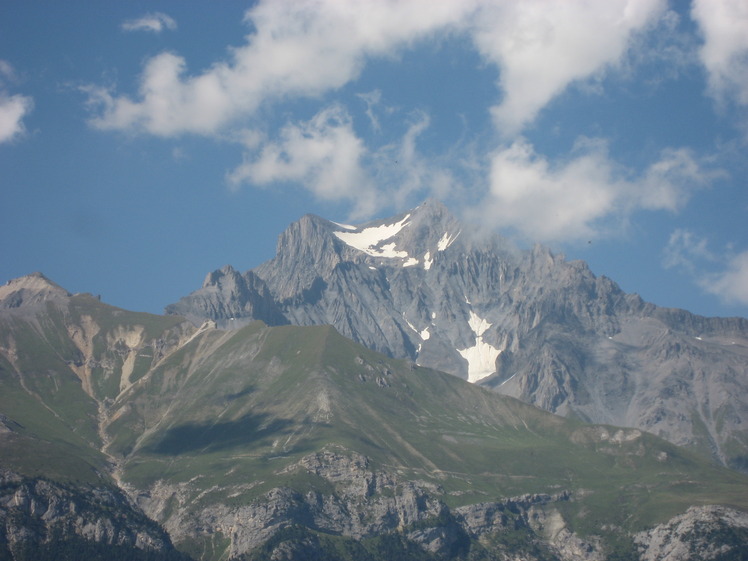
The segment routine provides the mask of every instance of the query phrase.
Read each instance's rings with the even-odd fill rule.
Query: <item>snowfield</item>
[[[483,334],[492,324],[481,318],[471,310],[468,323],[475,336],[475,344],[471,347],[463,349],[456,349],[459,354],[468,362],[468,381],[474,383],[494,373],[495,373],[495,362],[501,351],[483,340]]]

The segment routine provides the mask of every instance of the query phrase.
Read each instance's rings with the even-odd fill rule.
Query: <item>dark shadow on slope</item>
[[[293,421],[284,419],[276,419],[268,420],[270,416],[263,414],[247,414],[236,420],[211,423],[188,423],[168,429],[162,439],[157,443],[147,448],[149,452],[164,455],[177,455],[200,450],[206,452],[213,452],[238,447],[251,445],[256,446],[262,445],[265,440],[289,433],[289,428]]]
[[[230,402],[240,398],[244,397],[253,393],[256,391],[256,387],[253,383],[243,389],[237,392],[226,395],[223,399],[227,402]]]
[[[309,305],[314,305],[321,299],[328,285],[321,277],[316,277],[309,288],[302,291],[302,302]]]

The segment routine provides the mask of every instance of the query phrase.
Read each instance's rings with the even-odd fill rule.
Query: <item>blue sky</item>
[[[740,0],[607,0],[601,3],[570,0],[350,0],[237,2],[132,1],[128,2],[7,0],[0,5],[0,281],[39,271],[71,291],[96,293],[112,305],[154,313],[200,286],[205,274],[228,263],[243,271],[272,258],[280,231],[307,212],[350,223],[388,216],[436,196],[461,218],[510,237],[523,248],[540,241],[571,259],[585,259],[595,272],[654,303],[716,316],[748,316],[748,4]]]

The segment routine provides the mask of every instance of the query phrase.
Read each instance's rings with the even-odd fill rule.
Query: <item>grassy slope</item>
[[[647,434],[618,444],[609,438],[619,429],[590,426],[560,418],[441,373],[386,358],[349,341],[329,327],[266,327],[259,322],[233,332],[206,331],[154,366],[160,348],[176,342],[181,319],[133,313],[106,306],[87,296],[76,296],[64,308],[53,308],[33,321],[5,317],[0,332],[2,349],[14,348],[13,361],[0,357],[0,410],[13,430],[0,433],[1,464],[26,474],[95,482],[107,464],[97,426],[98,400],[108,403],[108,452],[123,459],[125,480],[145,489],[161,478],[173,483],[193,481],[194,496],[215,485],[193,507],[210,502],[247,503],[274,486],[289,485],[302,489],[327,485],[321,479],[296,470],[278,473],[305,455],[329,446],[358,452],[370,457],[373,467],[440,484],[444,500],[453,506],[536,492],[576,491],[578,499],[565,504],[570,522],[581,532],[591,531],[603,521],[635,529],[663,521],[694,504],[721,503],[748,510],[748,478],[711,465],[692,454]],[[69,365],[82,358],[68,335],[68,327],[95,322],[93,374],[94,399],[86,394]],[[130,388],[121,393],[117,369],[122,367],[123,351],[111,345],[116,333],[136,327],[145,333]],[[244,494],[229,498],[240,487]]]
[[[70,366],[82,364],[86,359],[69,335],[71,330],[86,331],[80,326],[90,319],[97,325],[91,342],[95,355],[90,359],[95,396],[101,399],[115,397],[119,391],[119,380],[113,382],[122,366],[122,353],[110,347],[113,332],[135,326],[142,328],[148,341],[168,337],[168,331],[185,320],[178,318],[128,312],[107,305],[88,295],[79,295],[71,298],[62,305],[58,302],[50,303],[37,314],[4,314],[0,319],[0,346],[5,352],[0,354],[0,413],[7,417],[9,431],[0,432],[1,466],[32,477],[42,476],[60,480],[96,483],[106,480],[108,457],[100,452],[102,445],[98,426],[99,402],[84,391],[81,381]],[[140,376],[144,375],[148,368],[140,365]]]
[[[556,417],[517,401],[480,389],[451,376],[385,358],[350,342],[328,327],[293,327],[267,328],[254,324],[238,332],[209,332],[194,340],[121,399],[121,415],[110,429],[120,436],[114,448],[127,455],[126,478],[141,487],[161,478],[183,483],[198,478],[200,489],[219,486],[202,501],[221,500],[233,485],[256,484],[233,503],[249,501],[270,488],[281,485],[310,486],[321,482],[298,472],[278,473],[310,452],[333,446],[357,451],[369,457],[375,467],[395,471],[404,477],[435,481],[445,490],[444,500],[455,506],[526,493],[576,491],[581,498],[566,506],[580,531],[590,530],[602,520],[636,529],[664,520],[694,504],[721,503],[748,510],[748,479],[734,472],[713,466],[694,455],[646,433],[628,442],[611,442],[618,428],[590,426]],[[131,430],[126,438],[124,428],[138,426],[147,431]]]
[[[79,379],[66,365],[63,357],[67,349],[56,348],[38,335],[30,325],[22,322],[3,332],[4,338],[12,337],[17,346],[17,359],[14,364],[0,356],[0,410],[9,420],[8,424],[12,431],[0,434],[0,445],[2,449],[2,466],[32,477],[41,476],[64,480],[80,480],[93,483],[101,480],[96,471],[105,471],[105,458],[97,451],[100,445],[96,429],[96,403],[83,392]]]

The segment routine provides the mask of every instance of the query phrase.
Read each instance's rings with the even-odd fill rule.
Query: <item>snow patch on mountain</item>
[[[425,341],[429,339],[431,334],[428,327],[427,327],[420,331],[403,315],[403,318],[409,328],[419,335],[422,340]]]
[[[468,381],[474,383],[494,373],[495,373],[495,362],[501,351],[483,340],[483,335],[492,324],[485,319],[480,317],[471,310],[468,323],[475,336],[475,344],[471,347],[460,350],[456,349],[459,354],[468,362]]]
[[[412,259],[408,253],[404,251],[397,251],[395,242],[384,245],[379,245],[383,242],[390,239],[396,235],[405,227],[409,224],[410,214],[407,214],[403,219],[392,224],[384,224],[380,226],[371,227],[358,231],[334,232],[335,236],[348,245],[365,253],[374,257],[397,258],[405,258]]]
[[[456,351],[468,362],[468,381],[474,383],[479,381],[486,377],[495,373],[495,362],[501,352],[502,351],[483,341],[482,337],[476,337],[476,344],[472,347]]]
[[[438,241],[435,248],[425,252],[421,260],[398,248],[396,242],[390,240],[411,224],[412,213],[408,213],[401,219],[392,223],[360,228],[344,224],[333,223],[344,231],[333,232],[335,236],[346,244],[373,257],[403,260],[402,267],[412,267],[422,263],[425,270],[429,270],[434,262],[434,252],[439,251],[444,251],[456,240],[460,233],[452,234],[446,231]]]
[[[482,336],[488,328],[490,328],[492,324],[481,318],[471,310],[469,311],[470,317],[468,323],[471,329],[475,334],[477,336]]]
[[[442,237],[439,241],[437,245],[438,251],[443,251],[447,249],[457,238],[461,232],[457,232],[454,236],[448,233],[444,233]]]

